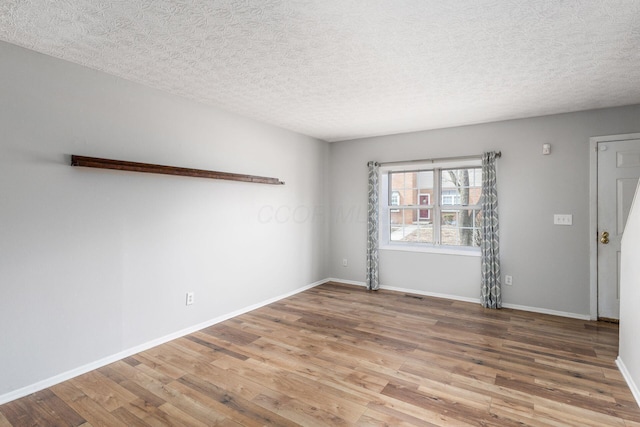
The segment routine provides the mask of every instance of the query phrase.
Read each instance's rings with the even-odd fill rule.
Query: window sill
[[[403,251],[412,252],[432,253],[450,255],[468,256],[477,257],[481,257],[481,249],[476,247],[472,248],[449,246],[439,246],[419,245],[402,243],[394,244],[389,243],[389,244],[380,245],[379,250]]]

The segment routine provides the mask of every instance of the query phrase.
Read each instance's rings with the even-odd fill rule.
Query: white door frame
[[[597,202],[598,198],[597,187],[598,179],[597,175],[598,167],[598,159],[597,144],[601,142],[606,142],[636,139],[640,139],[640,133],[635,133],[631,134],[627,134],[591,137],[589,145],[590,155],[590,181],[589,185],[590,201],[590,218],[589,222],[590,266],[590,314],[591,320],[597,320],[598,316],[598,270],[597,266],[598,242],[598,231]]]

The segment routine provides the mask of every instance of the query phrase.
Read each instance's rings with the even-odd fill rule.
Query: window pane
[[[476,205],[480,203],[480,199],[482,182],[482,177],[481,168],[466,168],[462,169],[454,169],[442,170],[441,177],[441,183],[442,187],[441,192],[441,203],[443,206],[450,205]]]
[[[390,204],[399,203],[394,206],[405,206],[430,205],[433,192],[433,171],[416,171],[412,172],[394,172],[389,174],[390,186]]]
[[[433,225],[431,220],[432,216],[432,209],[412,209],[403,209],[391,210],[390,215],[390,241],[408,242],[433,243]]]
[[[458,210],[454,209],[442,210],[441,217],[441,245],[469,246],[474,246],[476,247],[480,245],[480,230],[481,210],[463,209]]]

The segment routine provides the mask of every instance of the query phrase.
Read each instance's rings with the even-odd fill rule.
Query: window
[[[460,195],[458,191],[456,190],[444,190],[443,188],[442,193],[442,200],[441,204],[444,205],[453,205],[460,204]]]
[[[399,206],[400,204],[400,193],[397,191],[392,191],[390,203],[391,206]],[[397,212],[400,210],[396,209],[392,209],[391,212]]]
[[[480,221],[481,217],[480,202],[482,183],[481,168],[462,168],[460,169],[441,169],[440,174],[440,179],[442,195],[441,208],[441,245],[477,247],[480,245]]]
[[[440,249],[451,248],[466,249],[479,247],[481,214],[480,203],[482,176],[478,160],[454,167],[445,167],[446,165],[431,165],[413,170],[386,168],[381,171],[381,222],[380,227],[382,245]]]
[[[421,243],[433,243],[433,225],[430,221],[433,207],[430,203],[433,186],[433,171],[424,171],[402,172],[389,172],[388,177],[389,186],[387,190],[391,193],[391,197],[393,201],[393,194],[398,194],[402,203],[397,205],[390,205],[394,208],[386,207],[389,212],[389,227],[390,231],[389,240],[394,241]]]

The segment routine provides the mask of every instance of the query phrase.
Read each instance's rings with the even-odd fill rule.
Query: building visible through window
[[[481,216],[480,201],[482,181],[482,172],[479,166],[455,168],[423,168],[411,171],[390,169],[383,171],[381,192],[386,192],[387,196],[383,198],[385,205],[381,206],[385,211],[381,218],[382,243],[421,245],[433,247],[478,247],[480,243],[480,226]]]

